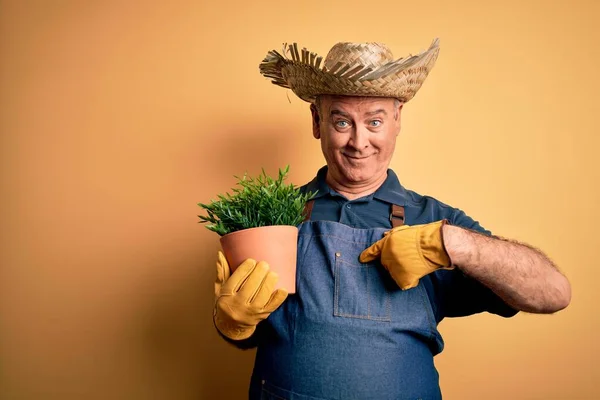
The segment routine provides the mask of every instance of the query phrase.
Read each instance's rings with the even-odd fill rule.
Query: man
[[[570,283],[543,253],[527,245],[496,237],[460,210],[403,188],[394,172],[388,168],[400,129],[402,106],[414,96],[436,61],[440,46],[436,39],[428,50],[415,56],[394,60],[388,48],[378,43],[339,43],[332,48],[320,68],[321,58],[305,50],[299,52],[295,44],[284,49],[290,59],[271,50],[259,68],[275,84],[291,89],[311,106],[314,138],[319,139],[327,164],[303,190],[318,192],[306,209],[307,220],[299,226],[297,292],[291,295],[280,289],[272,290],[277,278],[266,263],[247,259],[232,275],[223,255],[218,253],[214,322],[222,337],[241,348],[258,347],[250,389],[250,399],[441,399],[438,376],[432,358],[443,350],[443,340],[436,326],[445,317],[465,316],[485,311],[509,318],[518,312],[551,313],[565,308],[570,302]]]

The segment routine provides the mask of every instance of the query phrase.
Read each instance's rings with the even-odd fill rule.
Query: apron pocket
[[[391,313],[390,296],[386,288],[386,277],[390,276],[379,263],[353,263],[343,260],[340,254],[336,252],[334,308],[334,315],[339,317],[356,318],[387,322],[391,321]]]

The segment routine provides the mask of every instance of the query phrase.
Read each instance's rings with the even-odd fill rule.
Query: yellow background
[[[569,277],[573,286],[572,306],[556,315],[519,315],[510,321],[484,314],[440,323],[447,349],[436,359],[445,399],[600,399],[598,289],[599,126],[600,2],[596,1],[308,1],[236,2],[128,1],[0,1],[1,264],[0,281],[0,399],[244,399],[254,354],[227,346],[215,333],[211,318],[214,265],[219,237],[197,223],[198,201],[207,201],[234,185],[233,175],[291,165],[291,182],[302,184],[311,179],[323,162],[318,141],[312,139],[308,105],[260,76],[257,67],[267,51],[293,41],[323,55],[338,41],[382,41],[399,57],[426,49],[435,36],[441,39],[441,52],[436,66],[418,95],[403,109],[403,128],[392,164],[406,187],[459,207],[496,234],[528,242],[546,251]]]

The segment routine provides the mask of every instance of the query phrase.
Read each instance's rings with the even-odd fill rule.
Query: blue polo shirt
[[[303,192],[316,192],[315,199],[310,219],[314,221],[319,220],[335,221],[358,229],[381,228],[391,228],[392,224],[390,219],[391,205],[403,206],[405,213],[405,225],[425,224],[445,219],[451,224],[488,235],[492,234],[461,210],[447,205],[429,196],[424,196],[403,187],[394,172],[389,168],[385,182],[372,194],[358,199],[350,200],[330,188],[326,182],[327,166],[323,166],[313,180],[301,188]],[[425,286],[438,323],[445,317],[455,317],[466,316],[482,312],[488,312],[505,317],[512,317],[518,312],[509,306],[489,289],[475,280],[462,273],[458,267],[452,270],[439,270],[421,279],[420,283]]]

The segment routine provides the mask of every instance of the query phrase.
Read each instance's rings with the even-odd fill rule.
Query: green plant
[[[301,193],[300,188],[290,184],[283,184],[289,171],[289,165],[283,169],[279,169],[278,179],[268,177],[263,168],[262,174],[255,178],[249,177],[245,174],[242,178],[236,176],[238,188],[232,189],[233,194],[218,195],[218,200],[212,200],[209,204],[197,203],[200,207],[207,211],[207,216],[199,215],[200,223],[208,223],[206,227],[222,236],[239,230],[263,226],[278,225],[289,225],[296,226],[304,220],[303,211],[307,201],[314,197],[314,193]]]

